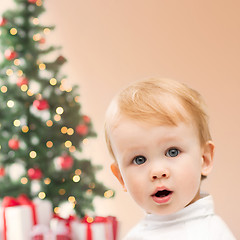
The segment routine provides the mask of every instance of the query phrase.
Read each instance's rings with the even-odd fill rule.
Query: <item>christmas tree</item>
[[[0,19],[0,46],[1,50],[0,65],[0,186],[0,198],[7,196],[16,197],[20,194],[25,194],[30,198],[49,199],[53,204],[55,212],[59,211],[60,204],[67,201],[71,203],[78,216],[83,217],[89,209],[93,211],[93,200],[95,196],[99,196],[108,198],[113,196],[113,192],[105,187],[102,183],[98,182],[95,176],[96,172],[101,167],[92,165],[90,159],[81,159],[81,151],[89,137],[95,137],[91,119],[82,113],[77,90],[77,86],[65,87],[66,76],[61,74],[60,70],[66,59],[62,56],[53,55],[59,47],[47,45],[45,37],[47,33],[53,30],[55,26],[44,26],[40,24],[39,15],[45,11],[42,0],[16,0],[16,9],[5,11]]]

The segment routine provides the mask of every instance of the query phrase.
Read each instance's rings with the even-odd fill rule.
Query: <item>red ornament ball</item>
[[[60,165],[61,169],[66,169],[64,170],[70,169],[73,165],[74,161],[72,157],[68,155],[64,155],[59,157],[58,156],[57,163],[59,167]]]
[[[57,63],[62,64],[66,62],[66,58],[60,55],[57,59],[56,58]]]
[[[28,0],[29,3],[35,4],[37,1],[38,0]]]
[[[40,99],[42,100],[34,100],[33,105],[34,107],[41,111],[42,110],[48,109],[49,107],[48,101],[44,99]]]
[[[80,135],[86,135],[88,132],[88,126],[87,126],[83,124],[79,124],[76,128],[76,132]]]
[[[7,22],[7,19],[3,17],[0,17],[0,26],[4,26]]]
[[[7,49],[4,54],[5,58],[10,61],[16,58],[17,56],[17,52],[16,52],[13,50]]]
[[[13,150],[18,150],[20,145],[19,142],[19,140],[14,138],[13,138],[8,141],[8,146]]]
[[[28,169],[28,175],[31,180],[38,180],[42,178],[42,171],[38,168],[32,168]]]
[[[28,78],[24,77],[19,77],[21,78],[18,78],[17,82],[17,86],[21,87],[23,85],[28,85]]]
[[[0,177],[4,176],[5,174],[5,169],[2,167],[0,167]]]
[[[91,120],[90,117],[89,118],[86,114],[85,116],[84,114],[83,119],[85,123],[90,123]]]

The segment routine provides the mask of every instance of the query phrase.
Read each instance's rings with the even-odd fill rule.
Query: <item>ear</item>
[[[123,187],[124,191],[127,191],[125,185],[124,181],[121,174],[117,163],[113,162],[115,163],[111,164],[111,170],[114,175],[118,180]]]
[[[202,164],[202,172],[201,172],[203,176],[208,176],[211,171],[213,167],[213,161],[215,145],[214,144],[212,141],[207,141],[204,147],[203,147]]]

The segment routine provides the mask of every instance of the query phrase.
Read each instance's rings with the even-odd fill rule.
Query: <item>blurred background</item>
[[[99,138],[91,139],[85,150],[85,154],[93,159],[94,164],[100,164],[104,168],[99,173],[97,178],[116,190],[116,197],[112,199],[95,199],[96,214],[117,216],[121,224],[120,239],[145,215],[124,191],[110,172],[111,159],[105,146],[103,130],[105,111],[113,96],[127,84],[133,81],[154,77],[165,77],[178,80],[199,91],[205,99],[209,107],[210,125],[213,139],[216,145],[215,166],[211,175],[203,184],[203,189],[214,196],[216,211],[227,223],[236,237],[240,237],[239,219],[240,211],[238,204],[240,200],[239,186],[240,178],[239,172],[240,164],[238,153],[240,146],[239,136],[240,132],[240,93],[240,17],[239,13],[240,1],[236,0],[222,1],[216,0],[208,1],[172,0],[168,1],[158,0],[100,0],[74,0],[70,1],[62,0],[45,0],[46,11],[41,17],[42,23],[56,25],[56,29],[49,34],[46,39],[50,44],[63,46],[59,52],[67,58],[68,62],[61,71],[68,75],[69,83],[79,85],[83,111],[91,117]],[[15,4],[11,1],[0,0],[0,13]]]

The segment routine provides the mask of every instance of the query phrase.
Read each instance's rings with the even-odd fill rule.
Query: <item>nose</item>
[[[169,170],[166,168],[156,168],[152,169],[150,176],[151,180],[153,181],[164,178],[169,178],[170,174]]]

